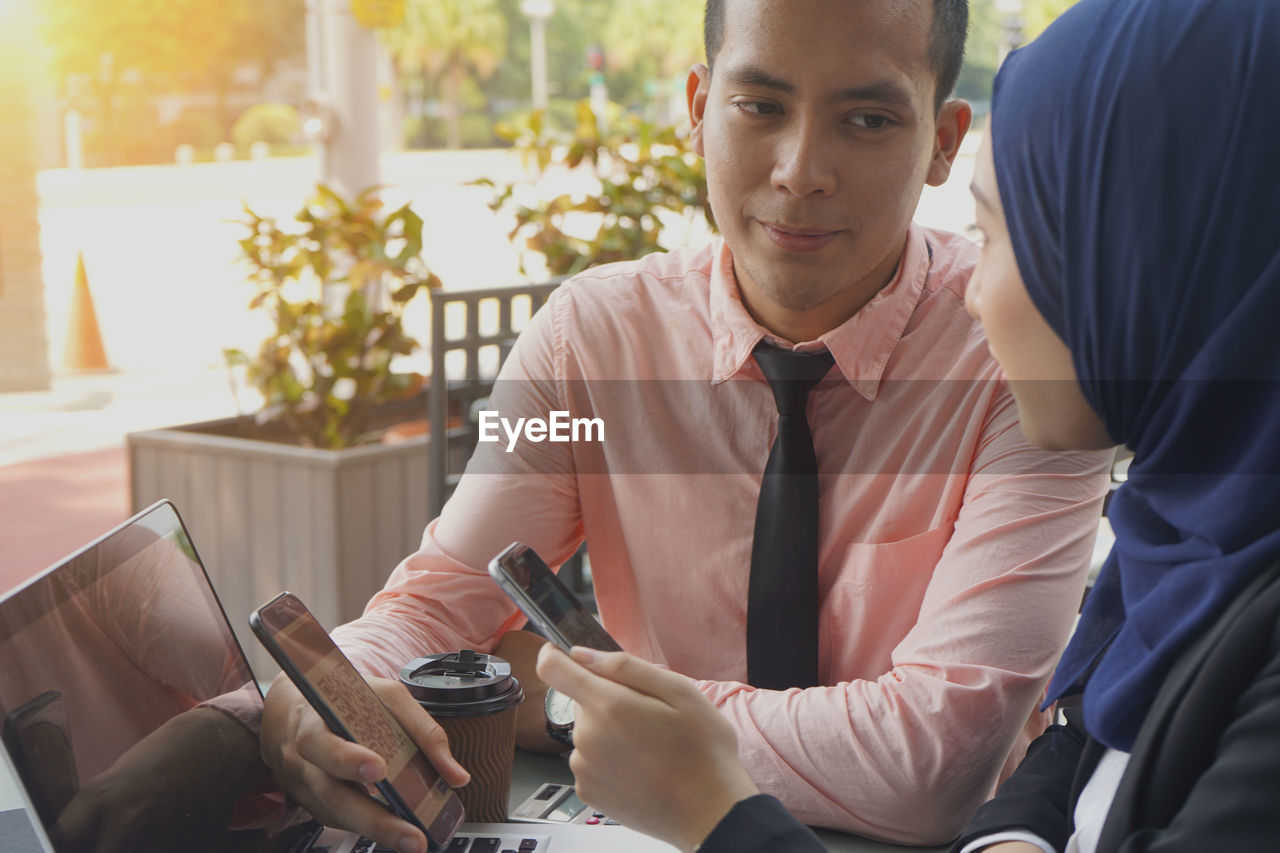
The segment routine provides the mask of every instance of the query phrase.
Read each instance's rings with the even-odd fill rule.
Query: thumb
[[[575,645],[571,651],[571,657],[577,662],[592,673],[673,705],[681,704],[693,696],[701,695],[689,679],[662,667],[642,660],[624,652],[604,652]]]
[[[440,726],[409,694],[407,690],[397,682],[379,678],[378,685],[380,696],[388,709],[427,758],[429,763],[441,774],[450,786],[457,787],[467,784],[470,780],[470,773],[458,763],[449,748],[447,733]]]

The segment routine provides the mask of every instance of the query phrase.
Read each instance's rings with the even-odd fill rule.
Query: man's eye
[[[890,125],[893,122],[886,116],[878,114],[859,114],[851,118],[852,123],[860,127],[872,130],[882,129]]]
[[[781,112],[780,107],[776,104],[765,102],[735,102],[734,106],[740,110],[755,115],[769,115],[776,114]]]

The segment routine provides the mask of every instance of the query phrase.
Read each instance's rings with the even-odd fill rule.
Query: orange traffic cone
[[[89,289],[82,252],[78,253],[76,274],[69,318],[67,339],[64,354],[63,365],[66,370],[74,372],[98,372],[111,370],[107,360],[92,298]]]

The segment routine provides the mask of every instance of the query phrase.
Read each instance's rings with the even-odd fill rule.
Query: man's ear
[[[934,151],[925,182],[931,186],[941,186],[947,179],[961,143],[972,124],[972,109],[968,102],[961,99],[953,99],[944,103],[937,116]]]
[[[705,107],[709,89],[711,73],[707,65],[698,63],[690,69],[686,83],[686,91],[691,128],[691,142],[694,152],[699,156],[704,156],[703,141],[703,123]]]

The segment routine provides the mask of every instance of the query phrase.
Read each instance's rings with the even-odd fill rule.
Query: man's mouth
[[[814,252],[826,246],[839,232],[828,230],[781,224],[775,224],[761,222],[762,228],[773,243],[783,250],[793,252]]]

